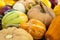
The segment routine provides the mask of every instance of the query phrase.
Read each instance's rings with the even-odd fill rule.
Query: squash
[[[54,18],[49,27],[47,32],[46,32],[45,36],[47,40],[60,40],[60,16],[56,16],[58,17]]]
[[[16,2],[17,1],[11,0],[4,0],[4,1],[6,4],[7,5],[13,6]]]
[[[0,40],[33,40],[33,38],[28,32],[21,28],[11,27],[10,27],[6,29],[2,29],[0,32]]]
[[[49,8],[51,8],[51,2],[48,0],[40,0]]]
[[[55,15],[58,16],[60,15],[60,4],[58,5],[56,5],[54,9]]]
[[[2,20],[2,26],[3,28],[7,28],[7,25],[17,24],[24,23],[28,21],[28,19],[27,15],[19,11],[9,11],[11,12],[6,12],[7,14],[6,13]]]
[[[37,19],[41,21],[45,24],[47,25],[45,26],[48,26],[53,18],[55,18],[55,14],[54,14],[53,10],[47,7],[41,2],[40,1],[40,5],[37,5],[33,7],[29,10],[27,14],[30,19],[32,18]]]
[[[25,7],[23,4],[18,1],[18,2],[15,3],[13,7],[13,9],[20,11],[24,13],[26,12]]]
[[[34,39],[41,39],[46,31],[46,29],[45,24],[44,24],[40,21],[36,19],[31,19],[27,22],[29,23],[26,23],[20,24],[20,27],[24,29],[32,35]]]
[[[5,6],[6,6],[5,2],[1,0],[0,1],[0,9],[4,7]]]

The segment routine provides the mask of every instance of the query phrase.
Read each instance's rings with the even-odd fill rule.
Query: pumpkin
[[[53,18],[55,17],[55,15],[52,9],[51,9],[47,7],[41,2],[40,1],[40,5],[37,5],[33,7],[29,10],[27,14],[30,19],[32,18],[37,19],[41,21],[45,24],[47,25],[45,26],[48,26]]]
[[[24,23],[28,21],[28,19],[27,15],[19,11],[10,11],[12,12],[7,12],[7,15],[6,13],[2,20],[2,26],[3,28],[7,28],[7,25],[16,24]]]
[[[27,22],[29,23],[20,24],[20,27],[24,29],[32,35],[34,39],[41,39],[46,31],[46,28],[44,24],[40,21],[36,19],[31,19]]]
[[[53,19],[45,35],[46,39],[47,40],[60,40],[60,16],[57,16],[57,17]]]
[[[28,32],[21,28],[11,27],[10,27],[6,29],[2,29],[0,32],[0,40],[33,40],[33,38]]]

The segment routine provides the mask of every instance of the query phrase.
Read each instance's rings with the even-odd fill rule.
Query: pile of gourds
[[[0,2],[0,30],[1,28],[0,33],[0,40],[13,40],[11,39],[16,40],[60,40],[60,31],[59,33],[60,29],[60,11],[59,7],[60,9],[60,4],[53,5],[56,7],[51,7],[53,6],[51,2],[51,0],[50,1],[48,0],[0,0],[1,4]]]

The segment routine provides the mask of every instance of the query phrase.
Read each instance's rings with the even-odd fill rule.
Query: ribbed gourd
[[[10,11],[12,12],[7,12],[3,18],[2,20],[2,24],[3,28],[7,28],[8,25],[17,24],[24,23],[28,21],[28,19],[27,15],[19,11]]]
[[[31,19],[27,22],[29,23],[26,23],[20,24],[20,27],[24,29],[32,35],[34,39],[42,39],[42,38],[44,35],[46,31],[46,27],[45,24],[44,24],[40,21],[36,19]]]

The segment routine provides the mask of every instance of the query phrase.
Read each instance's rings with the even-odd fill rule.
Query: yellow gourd
[[[5,6],[6,6],[5,2],[1,0],[0,1],[0,9],[4,7]]]
[[[14,3],[15,5],[15,1],[13,0],[4,0],[4,1],[7,5],[11,5],[11,7]]]
[[[55,15],[58,16],[60,15],[60,4],[58,5],[56,5],[54,9]]]
[[[60,40],[60,16],[58,16],[54,19],[53,20],[50,25],[48,29],[48,31],[47,31],[45,36],[47,40]]]
[[[49,8],[51,8],[51,4],[49,0],[42,0],[43,3]]]

